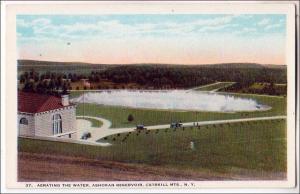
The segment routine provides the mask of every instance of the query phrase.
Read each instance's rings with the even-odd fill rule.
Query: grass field
[[[78,117],[81,119],[87,120],[91,122],[92,125],[90,126],[95,127],[100,127],[104,124],[100,121],[95,119],[89,118]]]
[[[195,111],[183,112],[160,110],[139,109],[123,107],[101,105],[91,104],[79,104],[77,108],[77,115],[84,115],[100,117],[110,120],[112,123],[112,128],[127,127],[132,127],[137,124],[152,125],[163,124],[167,124],[173,121],[191,122],[196,121],[214,120],[229,119],[246,118],[255,117],[272,116],[281,115],[286,115],[286,98],[278,98],[274,97],[262,96],[239,94],[235,94],[235,96],[239,96],[245,98],[251,98],[256,100],[260,103],[271,106],[273,108],[266,111],[244,112],[229,113],[213,112],[197,112]],[[129,114],[133,115],[134,119],[132,122],[128,122],[127,119]],[[73,97],[78,94],[72,92]]]
[[[227,87],[233,84],[235,82],[218,82],[214,84],[210,84],[206,86],[202,86],[198,88],[193,89],[195,90],[198,91],[212,91],[223,88]]]
[[[251,89],[256,90],[262,90],[267,87],[271,85],[268,83],[254,83],[250,86],[249,87],[250,91]],[[285,84],[274,84],[274,89],[277,90],[285,90],[286,92],[287,88],[287,85]]]
[[[249,86],[245,86],[242,88],[237,87],[237,85],[233,85],[229,87],[222,88],[218,91],[227,92],[243,93],[248,94],[270,94],[278,96],[286,96],[287,94],[287,84],[277,84],[275,83],[271,88],[271,84],[269,83],[255,82]]]
[[[114,135],[101,140],[114,144],[108,147],[102,147],[76,144],[45,141],[19,138],[19,151],[24,152],[38,153],[59,154],[67,156],[77,156],[103,160],[108,160],[131,163],[140,163],[164,167],[169,167],[188,170],[229,173],[236,173],[242,171],[253,170],[262,173],[266,171],[271,172],[286,172],[286,124],[285,120],[276,120],[272,121],[259,121],[242,123],[215,125],[208,125],[199,129],[196,127],[190,127],[183,129],[165,129],[149,131],[150,132],[143,131],[139,133],[135,132]],[[195,144],[195,149],[193,150],[189,147],[192,140]],[[123,142],[124,137],[127,137]]]

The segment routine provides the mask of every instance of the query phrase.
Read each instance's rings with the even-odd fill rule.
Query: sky
[[[151,63],[184,64],[238,63],[243,62],[267,64],[285,64],[286,19],[286,15],[274,14],[243,14],[239,15],[221,14],[136,14],[118,15],[17,15],[17,41],[18,59],[24,59],[77,62],[82,62],[110,64]]]

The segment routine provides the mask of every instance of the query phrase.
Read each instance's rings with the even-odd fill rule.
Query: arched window
[[[20,124],[27,125],[28,125],[28,120],[25,118],[21,118],[20,120]]]
[[[53,133],[54,135],[60,133],[62,133],[62,121],[61,116],[60,114],[57,114],[53,115],[52,119]]]

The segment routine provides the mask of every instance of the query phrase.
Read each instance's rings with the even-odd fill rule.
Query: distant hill
[[[275,68],[286,69],[287,67],[287,65],[278,65],[270,64],[267,64],[263,65],[264,67],[271,68]]]
[[[208,67],[229,68],[286,68],[286,65],[282,65],[266,64],[250,63],[219,63],[221,64],[217,64],[203,65],[204,66]]]
[[[34,71],[42,73],[48,72],[67,73],[88,74],[89,74],[91,70],[96,71],[103,71],[109,68],[112,68],[116,66],[114,65],[96,64],[77,62],[62,62],[46,61],[26,60],[19,60],[17,61],[18,69],[18,75],[24,73],[22,72],[29,71],[34,70]]]
[[[86,65],[86,66],[91,65],[95,65],[108,66],[105,64],[94,64],[90,63],[76,62],[65,62],[49,61],[45,61],[29,60],[18,60],[17,62],[18,66],[59,66],[63,65],[74,66],[79,66]]]
[[[230,63],[210,64],[189,65],[181,64],[161,64],[149,63],[129,64],[96,64],[92,63],[74,62],[65,62],[47,61],[27,60],[18,60],[18,66],[28,66],[32,67],[45,66],[79,66],[84,67],[82,66],[88,67],[86,66],[100,67],[104,67],[125,66],[174,66],[181,67],[179,66],[186,67],[196,67],[200,66],[202,67],[223,68],[282,68],[286,68],[286,65],[263,64],[251,63]]]

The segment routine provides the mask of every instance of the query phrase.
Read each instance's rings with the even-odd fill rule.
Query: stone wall
[[[34,128],[35,123],[33,115],[28,114],[24,113],[18,113],[18,135],[25,136],[33,136],[35,135]],[[27,125],[25,124],[20,124],[20,120],[23,118],[27,119],[28,123]]]
[[[76,110],[75,106],[69,106],[62,109],[60,109],[49,111],[43,113],[39,113],[35,114],[35,135],[38,136],[50,136],[54,135],[53,132],[52,122],[53,115],[58,114],[60,114],[62,119],[62,133],[66,133],[68,132],[75,131],[76,129]]]

